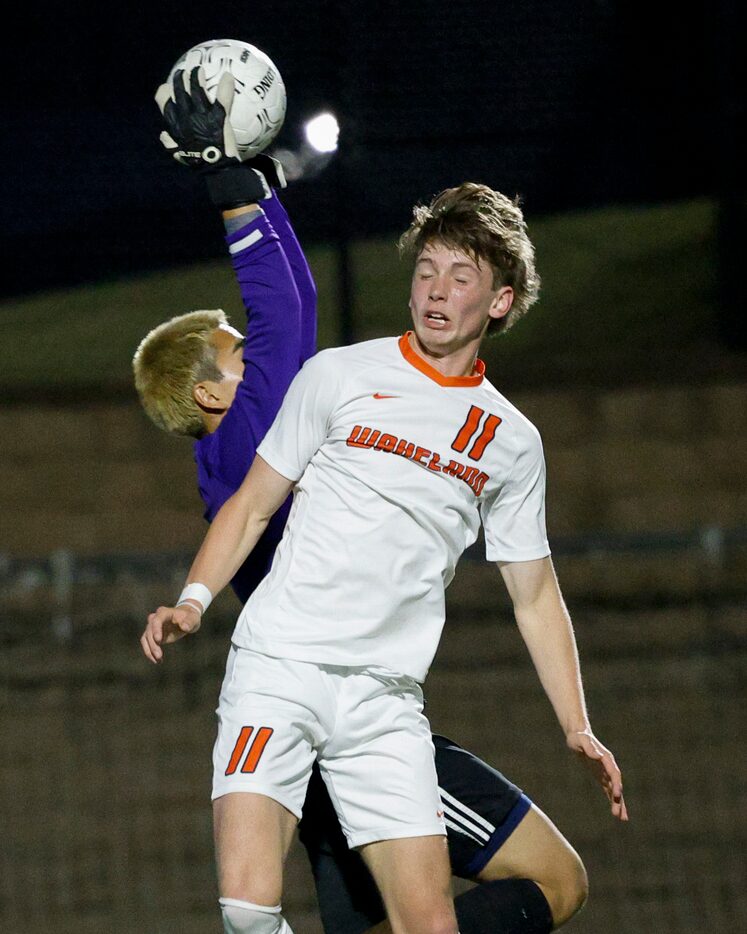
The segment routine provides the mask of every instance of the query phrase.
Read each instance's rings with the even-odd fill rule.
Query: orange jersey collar
[[[413,331],[407,331],[399,340],[399,348],[406,361],[436,383],[445,387],[467,387],[480,385],[483,379],[485,371],[485,364],[481,359],[476,359],[472,375],[460,377],[447,377],[431,365],[412,348],[409,338]]]

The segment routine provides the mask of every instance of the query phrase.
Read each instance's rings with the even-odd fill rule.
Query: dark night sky
[[[288,117],[278,142],[294,148],[302,119],[326,104],[341,114],[348,149],[345,163],[356,233],[374,233],[402,226],[412,202],[469,177],[521,195],[532,214],[624,201],[657,201],[717,192],[724,134],[745,109],[732,78],[739,13],[731,0],[694,4],[671,15],[639,0],[531,0],[504,2],[294,3],[284,0],[260,7],[168,1],[146,5],[118,4],[93,7],[57,4],[30,10],[17,33],[25,38],[6,49],[11,79],[3,109],[5,143],[0,154],[5,296],[216,254],[216,221],[198,185],[163,154],[157,141],[161,120],[151,96],[180,53],[200,40],[226,36],[246,39],[268,52],[282,71],[289,93]],[[297,185],[307,215],[298,220],[304,237],[329,237],[333,232],[331,204],[334,172],[330,166],[318,179]]]

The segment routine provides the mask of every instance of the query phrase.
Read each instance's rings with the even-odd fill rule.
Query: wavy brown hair
[[[418,205],[413,208],[413,221],[399,239],[400,256],[418,257],[428,243],[436,242],[464,253],[477,262],[486,261],[492,267],[494,288],[509,286],[515,291],[510,312],[503,318],[489,321],[488,334],[509,329],[534,303],[539,296],[540,280],[535,268],[534,248],[529,237],[518,199],[513,200],[485,185],[466,181],[455,188],[446,189],[436,196],[428,206]]]

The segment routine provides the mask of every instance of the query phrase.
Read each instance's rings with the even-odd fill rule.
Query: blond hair
[[[210,339],[218,327],[227,323],[226,315],[221,309],[195,311],[174,317],[151,330],[140,343],[134,355],[132,363],[136,388],[145,412],[156,425],[167,432],[199,438],[206,432],[201,411],[193,396],[194,385],[204,380],[222,381],[223,376],[216,362],[216,349]]]
[[[539,297],[540,279],[535,269],[534,248],[529,238],[518,198],[513,200],[485,185],[466,182],[454,188],[444,190],[434,198],[428,206],[418,205],[413,208],[413,221],[399,239],[399,254],[418,257],[428,243],[437,242],[464,253],[477,262],[485,259],[493,269],[493,287],[511,286],[515,294],[509,313],[504,318],[491,320],[488,329],[489,334],[510,328]]]

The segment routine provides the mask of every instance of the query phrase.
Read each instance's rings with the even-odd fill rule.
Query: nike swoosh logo
[[[383,394],[378,392],[373,394],[373,398],[378,399],[382,399],[401,398],[397,395]]]
[[[440,810],[436,812],[437,818],[441,819],[444,815],[444,812],[441,810]]]

